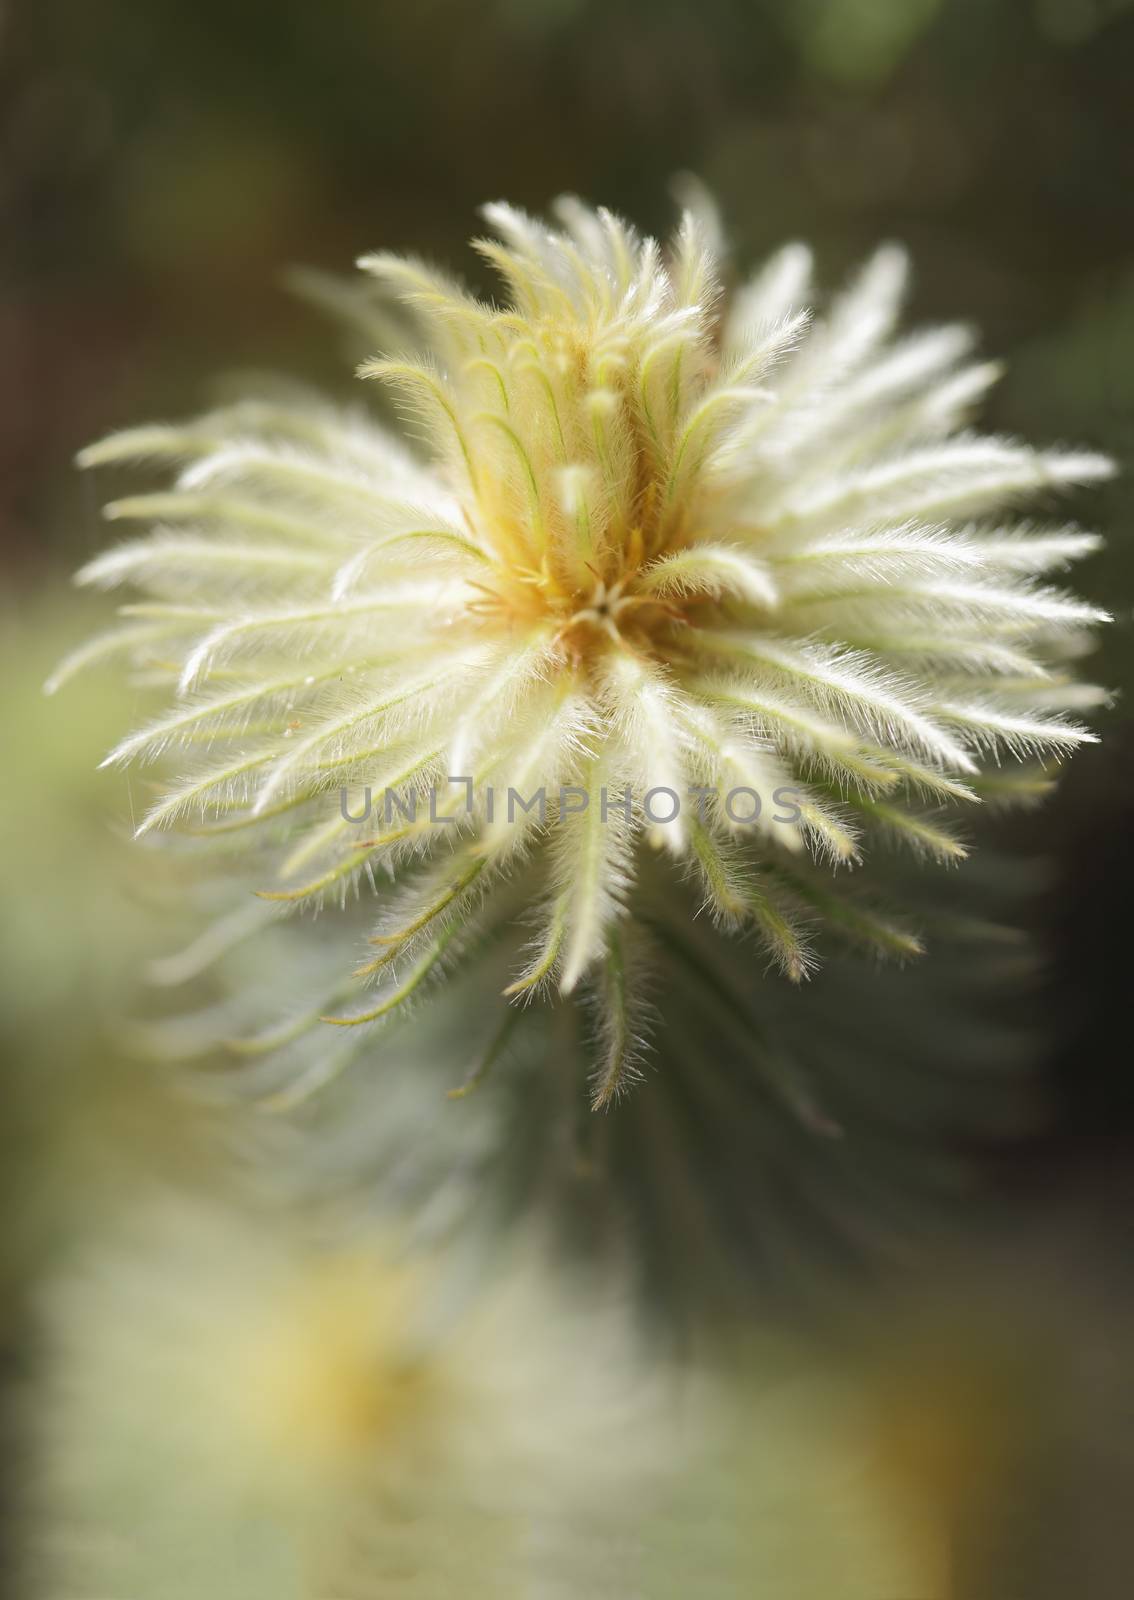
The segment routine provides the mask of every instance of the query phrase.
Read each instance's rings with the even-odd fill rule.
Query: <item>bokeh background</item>
[[[790,237],[807,237],[834,279],[882,236],[906,241],[916,260],[913,311],[920,320],[971,319],[1010,368],[986,419],[998,430],[1104,448],[1128,470],[1083,512],[1110,540],[1079,577],[1082,589],[1118,617],[1099,649],[1097,677],[1120,690],[1130,681],[1134,513],[1134,2],[1123,0],[423,0],[393,5],[373,0],[8,0],[0,9],[0,550],[3,567],[5,766],[0,805],[6,906],[0,960],[0,1036],[8,1056],[0,1117],[0,1337],[12,1389],[36,1372],[29,1314],[38,1281],[100,1195],[111,1206],[127,1147],[160,1169],[185,1159],[196,1134],[162,1105],[144,1071],[118,1059],[113,1020],[148,938],[115,827],[125,812],[123,779],[93,769],[130,702],[102,678],[45,707],[37,688],[53,660],[98,619],[98,603],[68,597],[66,574],[103,540],[95,492],[70,465],[80,445],[120,424],[195,409],[219,373],[283,369],[344,393],[352,382],[341,335],[287,292],[283,272],[292,264],[344,272],[364,248],[413,249],[483,279],[465,248],[479,202],[501,196],[535,209],[566,188],[664,231],[672,215],[671,176],[692,170],[717,194],[742,265]],[[1043,1100],[1027,1136],[974,1149],[981,1198],[926,1284],[878,1307],[873,1361],[893,1389],[903,1462],[938,1488],[953,1545],[951,1594],[1005,1600],[1129,1594],[1134,1537],[1123,1523],[1132,1474],[1129,1335],[1134,1299],[1127,1229],[1134,1139],[1128,980],[1134,727],[1122,696],[1099,720],[1104,742],[1076,757],[1053,804],[1006,827],[1002,842],[1037,871],[1020,913],[1040,958],[1020,1033]],[[22,1422],[11,1421],[6,1458],[19,1478]]]

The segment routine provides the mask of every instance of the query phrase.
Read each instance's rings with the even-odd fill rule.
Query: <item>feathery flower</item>
[[[34,1419],[28,1592],[42,1596],[137,1595],[176,1600],[471,1594],[505,1598],[543,1592],[590,1557],[596,1532],[616,1550],[620,1519],[641,1523],[662,1474],[677,1474],[683,1435],[659,1370],[644,1373],[622,1302],[575,1284],[569,1300],[550,1284],[534,1250],[518,1254],[475,1295],[455,1281],[441,1253],[422,1258],[402,1235],[318,1249],[281,1220],[194,1195],[145,1191],[136,1215],[54,1281],[43,1305],[44,1364]]]
[[[392,395],[423,455],[372,420],[311,401],[244,401],[183,425],[130,429],[82,452],[83,466],[141,459],[184,463],[171,489],[112,502],[108,517],[153,527],[87,564],[80,582],[140,589],[123,626],[77,651],[56,677],[103,656],[124,655],[171,691],[172,707],[118,745],[108,762],[149,762],[174,752],[181,765],[138,831],[203,816],[209,835],[271,851],[279,879],[262,890],[274,904],[314,908],[371,889],[381,903],[367,956],[348,988],[339,981],[307,1023],[362,1027],[398,1011],[495,922],[526,909],[536,928],[505,992],[515,1002],[546,986],[597,992],[604,1039],[593,1103],[605,1106],[636,1074],[643,1028],[632,936],[635,876],[645,847],[670,855],[725,931],[751,931],[792,980],[812,966],[805,922],[825,918],[887,954],[917,954],[915,935],[846,901],[833,877],[881,834],[948,863],[966,852],[938,811],[1033,790],[1034,772],[998,766],[1003,755],[1064,754],[1091,736],[1073,715],[1102,697],[1069,679],[1085,628],[1104,616],[1042,579],[1096,546],[1076,528],[1004,522],[1005,508],[1110,474],[1105,458],[1077,450],[1037,450],[965,427],[998,368],[971,358],[969,332],[951,326],[895,337],[907,266],[901,250],[884,246],[820,318],[811,316],[811,254],[793,243],[735,293],[724,295],[712,220],[688,211],[668,252],[609,213],[565,199],[554,230],[501,203],[484,210],[498,238],[475,243],[508,287],[505,305],[486,304],[423,263],[378,253],[359,263],[407,317],[405,346],[360,368]]]

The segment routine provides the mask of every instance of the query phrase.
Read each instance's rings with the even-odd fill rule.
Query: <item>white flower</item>
[[[730,298],[723,294],[708,226],[687,213],[668,253],[609,214],[563,199],[555,231],[500,203],[484,212],[499,238],[475,244],[506,282],[507,303],[488,305],[421,263],[375,254],[360,263],[406,309],[422,340],[360,369],[391,392],[424,456],[372,420],[313,402],[246,401],[182,425],[128,430],[82,453],[84,466],[137,458],[186,462],[170,491],[112,502],[106,515],[153,528],[87,564],[79,581],[140,589],[123,626],[75,654],[58,676],[103,655],[125,654],[170,691],[173,705],[111,752],[117,763],[175,756],[179,769],[139,831],[197,815],[271,850],[279,880],[268,898],[305,907],[372,890],[380,902],[370,955],[355,976],[374,991],[323,1020],[357,1027],[404,1005],[501,912],[505,880],[539,920],[507,994],[598,980],[606,1042],[593,1100],[606,1105],[633,1074],[641,1033],[626,937],[643,839],[700,880],[708,909],[729,930],[751,929],[793,979],[812,963],[800,916],[840,905],[803,859],[853,864],[879,832],[948,862],[966,851],[935,810],[1030,789],[1033,777],[999,770],[1003,754],[1064,753],[1091,736],[1072,715],[1102,698],[1068,679],[1085,627],[1104,615],[1041,580],[1097,543],[1076,528],[1005,522],[1005,508],[1110,474],[1105,458],[1077,450],[1038,450],[965,427],[998,368],[971,358],[969,333],[954,326],[895,337],[907,263],[898,248],[884,247],[820,317],[811,315],[810,252],[791,244]],[[885,920],[857,917],[856,930],[885,951],[916,953],[917,938]],[[340,788],[368,784],[375,810],[363,827],[341,814]],[[508,805],[508,790],[547,807]]]
[[[36,1380],[27,1494],[29,1563],[40,1595],[145,1595],[150,1600],[298,1600],[329,1596],[530,1595],[589,1559],[596,1531],[614,1544],[623,1519],[640,1526],[663,1474],[678,1475],[686,1440],[660,1368],[644,1371],[622,1302],[575,1278],[569,1296],[552,1285],[534,1249],[494,1260],[495,1274],[474,1294],[442,1252],[423,1257],[400,1232],[317,1249],[288,1219],[192,1195],[146,1190],[133,1217],[53,1279],[39,1318],[43,1358]]]

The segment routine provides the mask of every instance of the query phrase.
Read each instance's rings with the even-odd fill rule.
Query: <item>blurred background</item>
[[[351,369],[337,330],[291,296],[282,279],[293,264],[343,273],[365,248],[413,249],[484,282],[465,247],[479,202],[503,196],[536,211],[565,188],[625,213],[651,232],[669,228],[673,174],[694,171],[718,197],[741,268],[790,236],[811,240],[829,282],[883,237],[901,238],[914,252],[916,320],[972,320],[1009,369],[985,421],[1038,442],[1076,441],[1134,462],[1134,0],[414,0],[226,0],[8,0],[0,6],[0,506],[6,775],[0,798],[7,899],[0,953],[0,1036],[7,1056],[0,1113],[0,1342],[14,1392],[36,1375],[36,1285],[100,1201],[124,1206],[123,1164],[192,1164],[196,1131],[114,1047],[114,1021],[147,938],[119,844],[125,780],[93,769],[130,702],[102,676],[44,708],[38,688],[51,663],[100,619],[99,603],[69,596],[67,573],[104,540],[95,487],[72,470],[75,450],[115,426],[195,410],[219,372],[283,370],[346,393]],[[1129,470],[1080,511],[1110,542],[1078,576],[1079,588],[1118,617],[1101,644],[1094,675],[1121,693],[1048,807],[1005,824],[1000,842],[1035,868],[1037,886],[1020,909],[1040,962],[1018,1033],[1043,1094],[1028,1136],[974,1148],[981,1198],[926,1282],[864,1310],[863,1379],[884,1396],[901,1477],[932,1486],[950,1547],[948,1596],[1011,1600],[1127,1596],[1134,1571],[1129,1334],[1134,1295],[1127,1238],[1134,1138],[1128,991],[1134,726],[1121,691],[1130,678],[1134,482]],[[19,1479],[25,1425],[15,1404],[8,1427],[8,1476]]]

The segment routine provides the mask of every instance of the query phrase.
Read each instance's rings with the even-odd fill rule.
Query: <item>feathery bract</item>
[[[960,327],[896,336],[907,261],[885,246],[821,315],[813,315],[809,251],[791,244],[731,297],[723,291],[712,226],[688,212],[667,252],[607,212],[560,200],[554,230],[501,203],[484,209],[496,237],[475,244],[507,286],[503,305],[485,303],[421,262],[376,253],[359,264],[406,312],[418,334],[360,368],[394,399],[410,443],[364,415],[314,402],[247,400],[183,425],[130,429],[82,452],[83,466],[140,460],[177,465],[173,487],[112,502],[107,517],[150,529],[89,562],[80,582],[138,589],[118,628],[77,652],[56,677],[102,657],[124,656],[170,696],[166,710],[118,744],[109,762],[164,762],[169,774],[140,831],[176,822],[269,855],[276,877],[261,889],[278,906],[318,907],[359,892],[377,897],[373,938],[353,980],[337,984],[303,1026],[375,1024],[423,991],[507,905],[529,909],[508,998],[593,985],[605,1018],[594,1102],[607,1104],[632,1077],[644,1033],[626,944],[639,851],[658,848],[700,883],[707,908],[728,931],[749,930],[796,981],[813,962],[805,923],[831,896],[823,875],[856,862],[874,835],[950,863],[966,850],[940,813],[979,802],[989,761],[1065,753],[1091,736],[1074,715],[1102,697],[1068,681],[1086,627],[1103,616],[1046,580],[1096,543],[1073,527],[1013,521],[1014,507],[1109,475],[1107,460],[1082,450],[1042,450],[968,431],[969,414],[997,375]],[[880,922],[882,952],[916,953],[916,936]]]

